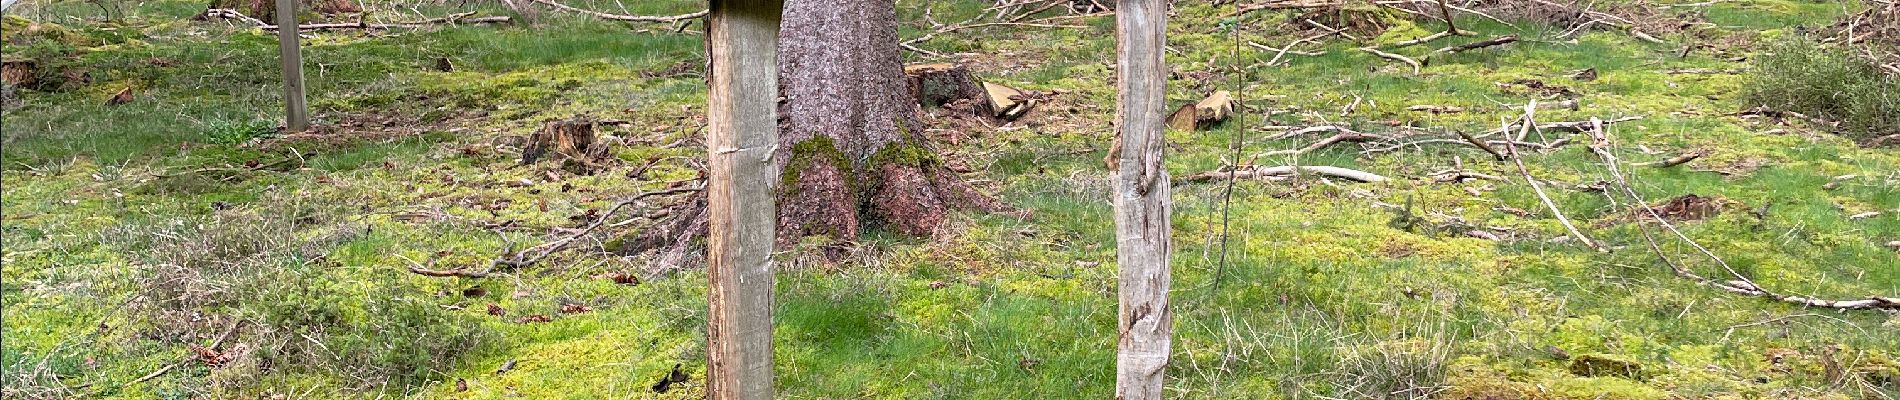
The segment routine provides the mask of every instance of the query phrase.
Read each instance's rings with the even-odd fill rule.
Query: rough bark
[[[778,179],[778,167],[772,160],[777,138],[774,94],[777,90],[775,52],[781,6],[780,0],[713,0],[707,27],[711,58],[707,146],[709,151],[707,195],[709,308],[708,345],[709,360],[708,399],[773,399],[773,311],[774,267],[771,259],[775,215],[773,187]]]
[[[906,235],[931,235],[954,209],[1000,210],[1004,207],[977,191],[944,166],[938,154],[923,135],[916,114],[918,108],[900,59],[894,2],[886,0],[790,0],[786,6],[779,51],[779,74],[781,94],[778,156],[783,186],[779,188],[779,246],[787,247],[812,234],[843,240],[854,239],[865,224],[877,224]]]
[[[1170,226],[1171,191],[1162,161],[1166,147],[1164,128],[1166,70],[1164,62],[1166,3],[1161,0],[1119,0],[1117,7],[1118,64],[1117,69],[1119,94],[1117,124],[1119,132],[1114,153],[1118,154],[1113,189],[1119,271],[1119,329],[1116,398],[1121,399],[1163,399],[1163,377],[1171,352],[1172,313],[1169,303],[1171,235]]]

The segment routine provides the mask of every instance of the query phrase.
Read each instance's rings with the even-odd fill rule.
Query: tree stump
[[[550,159],[566,161],[574,161],[591,164],[594,158],[605,155],[606,146],[596,144],[595,135],[595,121],[584,116],[563,120],[547,121],[541,130],[532,135],[523,151],[521,164],[532,164],[544,159]]]
[[[981,99],[983,94],[976,80],[964,66],[946,63],[907,65],[903,70],[909,81],[911,92],[920,104],[926,107],[941,107],[961,99]]]
[[[1234,101],[1232,95],[1227,91],[1218,91],[1197,102],[1184,105],[1173,113],[1167,118],[1168,128],[1186,131],[1191,131],[1217,124],[1224,121],[1230,117],[1234,109]]]

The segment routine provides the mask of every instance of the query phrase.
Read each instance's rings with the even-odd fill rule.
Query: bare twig
[[[1383,51],[1369,47],[1362,47],[1360,50],[1373,54],[1379,57],[1401,62],[1411,66],[1415,75],[1421,74],[1423,65],[1419,61],[1397,54]]]
[[[1587,246],[1601,253],[1607,253],[1610,251],[1583,234],[1562,212],[1558,206],[1550,199],[1540,183],[1533,176],[1521,158],[1517,154],[1515,141],[1506,141],[1506,148],[1509,156],[1514,162],[1523,177],[1527,181],[1541,201],[1567,230],[1569,234]],[[1535,124],[1534,115],[1536,108],[1536,100],[1532,99],[1525,107],[1522,129],[1526,134]]]

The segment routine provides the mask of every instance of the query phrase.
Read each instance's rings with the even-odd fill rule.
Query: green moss
[[[836,147],[836,143],[831,137],[823,135],[815,135],[811,138],[794,145],[790,154],[791,158],[781,172],[780,188],[783,196],[788,198],[796,196],[799,178],[805,170],[824,163],[833,167],[844,177],[847,191],[851,191],[857,187],[854,169],[845,154]]]

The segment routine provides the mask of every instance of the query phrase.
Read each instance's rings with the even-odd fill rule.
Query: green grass
[[[642,270],[642,260],[576,252],[486,279],[430,278],[404,272],[412,262],[472,268],[624,196],[697,174],[679,162],[661,162],[639,180],[616,171],[549,181],[552,165],[517,166],[495,138],[530,134],[543,120],[584,114],[630,122],[602,128],[622,160],[700,155],[695,147],[659,148],[688,134],[703,110],[699,36],[544,12],[539,25],[447,27],[372,37],[353,32],[314,33],[306,49],[313,110],[328,137],[276,137],[277,79],[270,36],[187,20],[199,3],[140,4],[116,33],[76,27],[85,35],[132,45],[6,47],[5,56],[53,57],[93,72],[94,83],[62,91],[28,91],[5,111],[0,237],[5,242],[0,353],[8,391],[46,389],[55,375],[85,398],[554,398],[695,398],[703,395],[706,309],[704,271],[690,270],[619,286],[598,275]],[[1812,310],[1723,293],[1682,280],[1656,262],[1635,226],[1606,222],[1626,212],[1629,201],[1566,188],[1609,178],[1593,153],[1575,144],[1525,159],[1568,215],[1617,252],[1607,255],[1548,240],[1565,234],[1521,180],[1439,184],[1413,178],[1450,167],[1454,155],[1476,172],[1515,177],[1515,167],[1463,146],[1431,145],[1368,158],[1348,144],[1291,159],[1268,157],[1254,162],[1356,167],[1404,180],[1378,185],[1240,182],[1224,222],[1220,184],[1175,187],[1175,358],[1168,371],[1170,395],[1186,398],[1357,398],[1414,383],[1448,386],[1444,398],[1876,398],[1895,395],[1900,343],[1893,314]],[[776,353],[779,392],[786,398],[1100,398],[1112,396],[1116,273],[1103,155],[1114,115],[1111,19],[1092,17],[1058,29],[982,29],[917,44],[932,51],[980,54],[977,75],[1035,90],[1069,90],[1033,113],[1044,122],[1024,129],[974,132],[959,145],[939,144],[976,168],[980,185],[1035,216],[961,215],[954,235],[929,240],[872,233],[838,264],[786,253],[778,286]],[[1666,68],[1744,68],[1744,63],[1634,40],[1614,31],[1585,33],[1575,43],[1532,41],[1440,58],[1420,75],[1342,43],[1322,45],[1327,54],[1233,72],[1273,56],[1244,46],[1236,62],[1225,7],[1181,3],[1170,26],[1173,104],[1199,99],[1190,73],[1216,73],[1203,90],[1244,88],[1246,125],[1170,134],[1169,172],[1180,176],[1220,167],[1235,133],[1248,138],[1242,156],[1305,145],[1314,137],[1266,141],[1259,126],[1345,123],[1375,133],[1405,122],[1431,130],[1491,130],[1531,98],[1497,84],[1527,78],[1575,91],[1582,109],[1539,111],[1543,121],[1643,116],[1610,128],[1619,158],[1642,163],[1701,148],[1710,155],[1672,169],[1630,167],[1638,191],[1653,202],[1684,194],[1724,197],[1742,205],[1682,229],[1758,282],[1785,292],[1840,297],[1900,294],[1900,256],[1883,244],[1900,238],[1895,153],[1863,148],[1819,129],[1738,118],[1745,76],[1664,74]],[[1822,25],[1841,13],[1836,4],[1753,0],[1713,5],[1708,16],[1726,32],[1768,38],[1794,25]],[[208,368],[196,362],[142,384],[126,382],[187,356],[189,344],[208,344],[231,316],[254,322],[237,338],[273,364]],[[945,24],[977,14],[988,2],[900,3],[905,38],[923,34],[923,8]],[[1502,244],[1438,229],[1399,229],[1381,203],[1409,205],[1431,225],[1458,220],[1512,237]],[[1648,379],[1577,376],[1552,348],[1569,356],[1623,359],[1643,364]],[[1243,40],[1279,46],[1299,35],[1277,28],[1290,14],[1260,11],[1244,19]],[[1535,35],[1551,28],[1520,22],[1521,30],[1471,17],[1458,25],[1483,35]],[[1664,241],[1665,251],[1707,276],[1724,274],[1683,243]],[[647,389],[677,363],[695,379],[662,396]],[[698,6],[683,2],[626,2],[630,14],[682,13]],[[301,152],[295,169],[229,172],[233,167],[288,159]],[[1474,111],[1439,116],[1405,111],[1412,104],[1460,106]],[[103,97],[129,85],[141,92],[132,104],[105,107]],[[98,18],[81,3],[61,2],[47,13]],[[1216,261],[1222,224],[1232,231],[1228,266]],[[1599,70],[1594,82],[1565,77],[1586,67]],[[587,303],[589,313],[560,314],[564,303]],[[1398,29],[1417,34],[1442,28],[1405,22]],[[457,71],[432,71],[436,57],[450,58]],[[522,227],[498,233],[482,227],[503,222]],[[430,16],[457,10],[447,5],[422,8]],[[619,13],[617,3],[576,3]],[[1421,57],[1435,45],[1394,51]],[[552,322],[518,323],[538,313]]]

